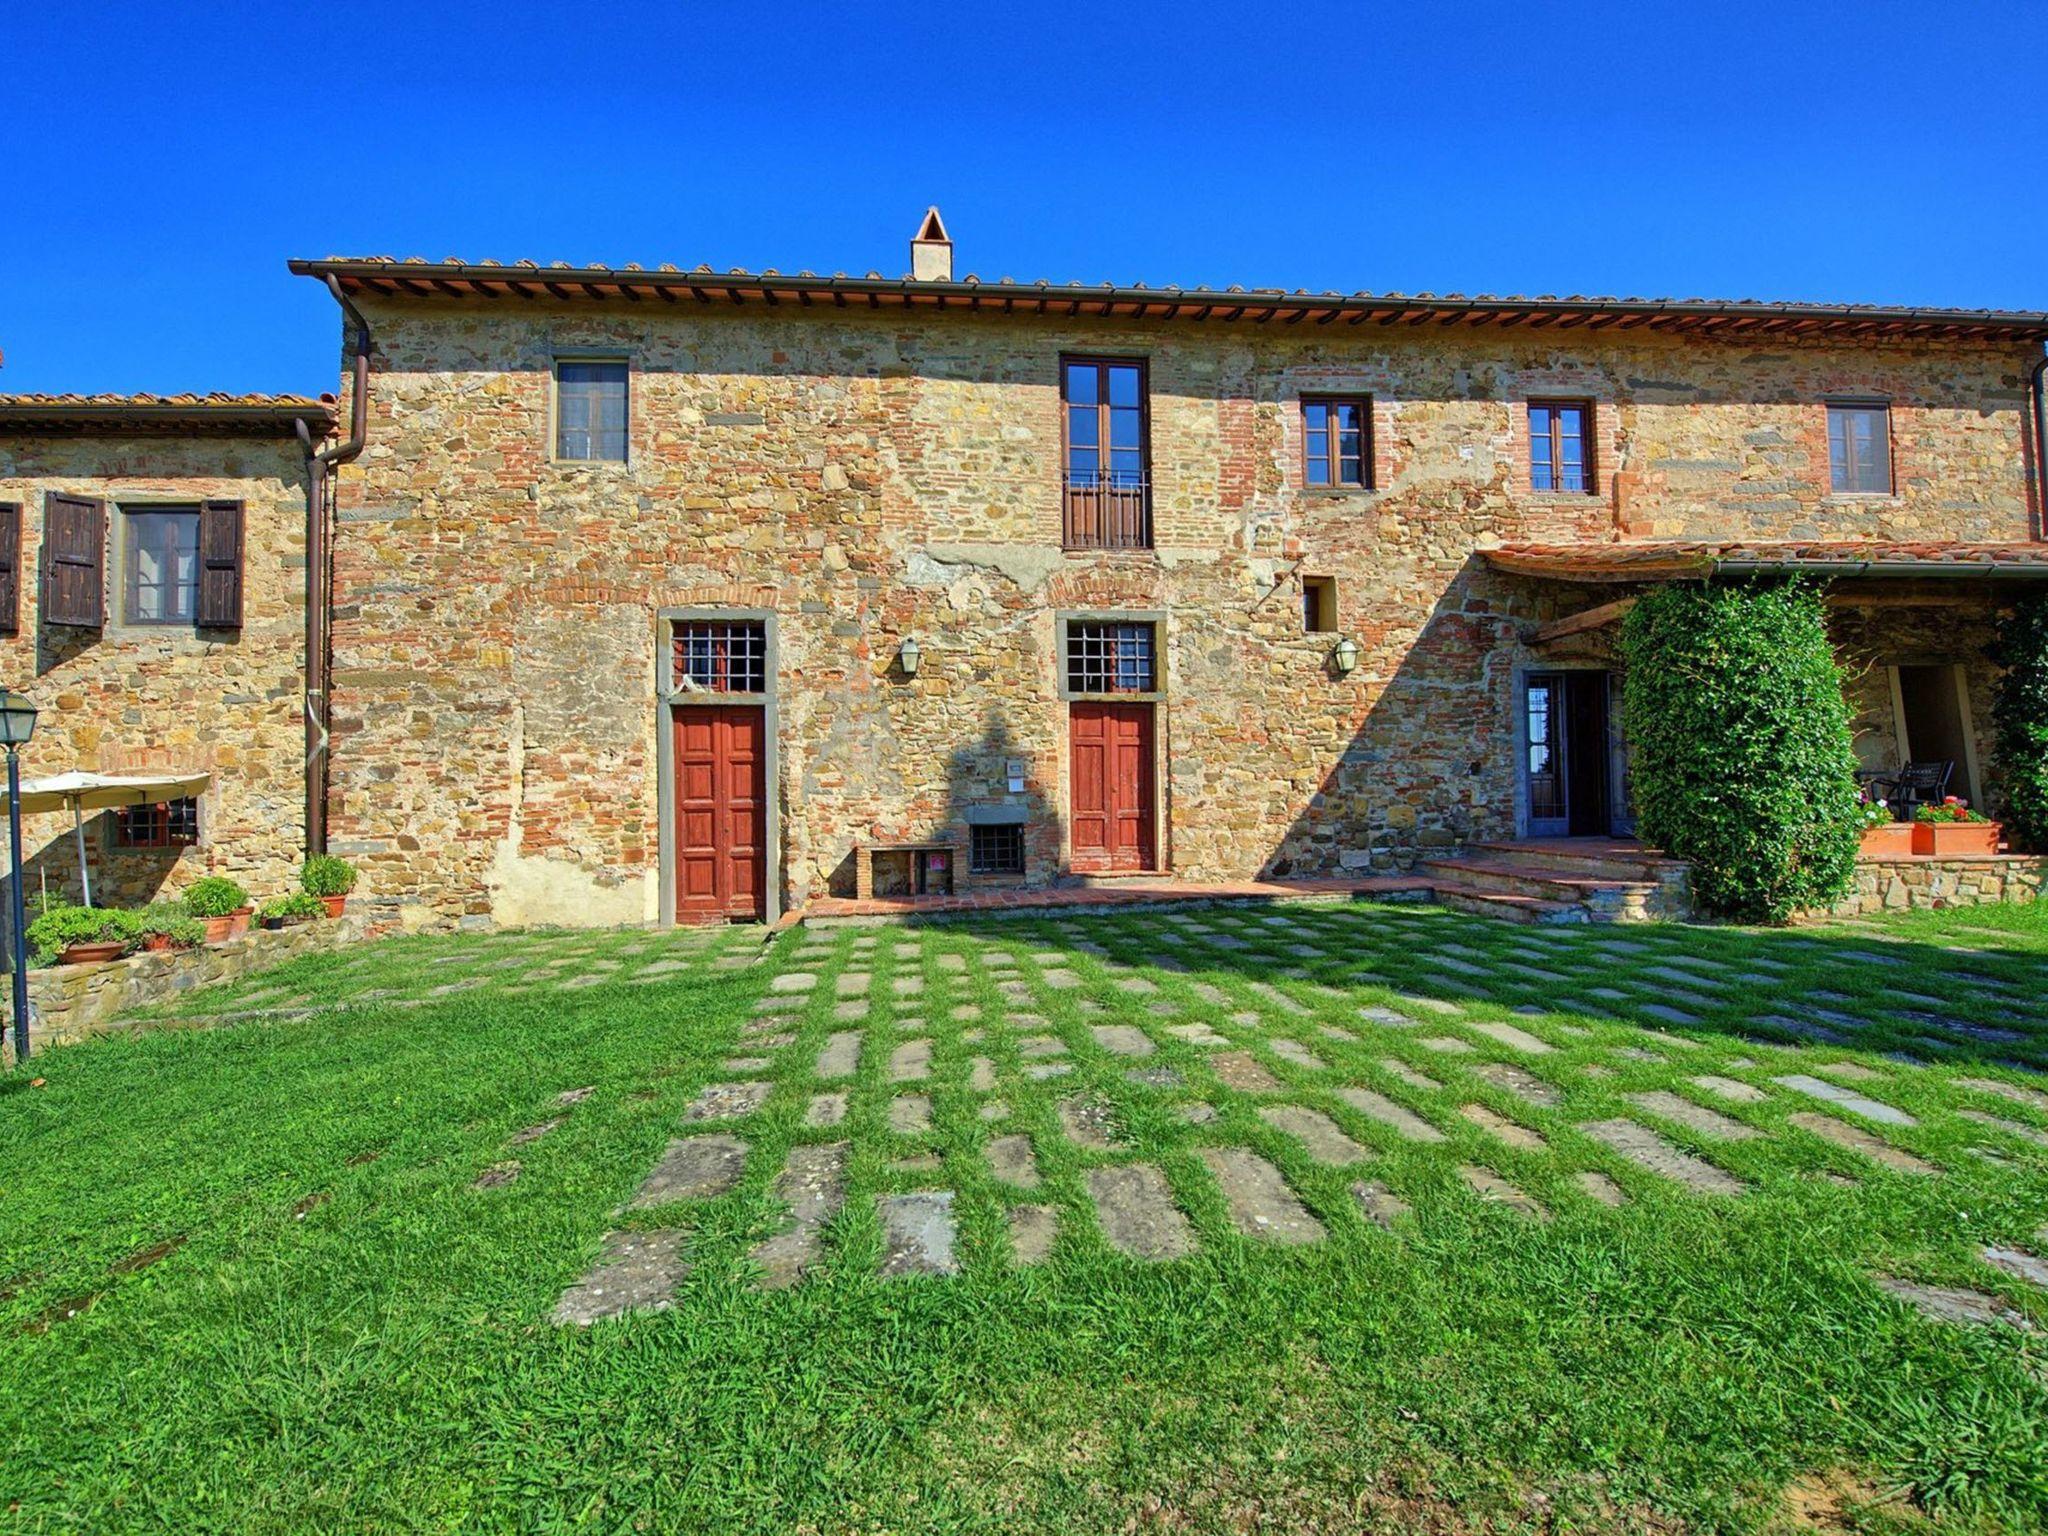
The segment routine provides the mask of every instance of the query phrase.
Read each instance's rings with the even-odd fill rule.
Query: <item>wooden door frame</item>
[[[1623,821],[1634,826],[1633,809],[1625,796],[1625,745],[1617,730],[1614,690],[1620,674],[1616,668],[1605,662],[1592,659],[1520,664],[1513,669],[1510,695],[1514,834],[1517,839],[1573,835],[1568,833],[1533,834],[1527,763],[1529,745],[1526,700],[1528,684],[1532,678],[1567,673],[1600,673],[1608,679],[1608,696],[1605,707],[1607,736],[1606,763],[1607,827],[1609,836],[1634,836],[1634,832],[1616,833],[1612,829]],[[1623,815],[1623,805],[1629,805],[1629,814]]]
[[[781,832],[778,698],[779,648],[776,613],[768,609],[725,607],[683,607],[658,610],[655,623],[655,661],[659,923],[666,928],[677,924],[677,841],[675,787],[674,712],[693,707],[756,707],[762,711],[763,855],[763,907],[765,923],[772,926],[784,911],[784,855]],[[757,622],[763,625],[767,690],[762,693],[681,693],[671,687],[674,627],[684,622]]]
[[[1173,867],[1170,806],[1171,782],[1169,773],[1171,638],[1166,610],[1118,609],[1056,610],[1052,653],[1056,698],[1058,702],[1060,873],[1073,873],[1071,705],[1075,702],[1152,705],[1152,844],[1157,871],[1169,874]],[[1154,632],[1155,685],[1153,690],[1109,693],[1078,692],[1068,686],[1067,657],[1070,625],[1098,623],[1150,624]]]

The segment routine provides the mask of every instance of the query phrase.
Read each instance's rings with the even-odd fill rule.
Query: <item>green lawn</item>
[[[1993,909],[1779,933],[1684,928],[1520,929],[1422,907],[1336,904],[789,933],[762,956],[756,934],[548,933],[401,939],[299,962],[184,1004],[187,1024],[47,1053],[0,1086],[0,1519],[7,1532],[747,1531],[1764,1530],[1803,1519],[1840,1529],[2042,1530],[2048,1516],[2048,1293],[2023,1276],[2048,1245],[2048,909]],[[662,1233],[689,1267],[667,1307],[577,1327],[550,1318],[622,1228]],[[729,1190],[622,1212],[677,1135],[737,1138],[745,1171]],[[770,1247],[794,1285],[763,1290],[755,1250],[787,1227],[776,1187],[792,1149],[842,1204],[804,1245]],[[691,1119],[707,1084],[767,1083],[751,1113]],[[1945,1321],[1878,1280],[1939,1289],[1982,1321]]]

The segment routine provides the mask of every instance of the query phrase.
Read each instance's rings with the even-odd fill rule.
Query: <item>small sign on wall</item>
[[[1025,788],[1026,765],[1024,759],[1008,759],[1006,765],[1007,788],[1009,793],[1016,794],[1023,793]]]

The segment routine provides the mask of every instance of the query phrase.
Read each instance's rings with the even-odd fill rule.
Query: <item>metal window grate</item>
[[[701,691],[719,693],[758,694],[767,692],[765,626],[759,622],[713,622],[678,623],[674,632],[674,687],[681,692]]]
[[[115,846],[124,849],[157,849],[189,846],[197,842],[198,801],[189,797],[162,804],[122,807],[116,813]]]
[[[970,827],[970,868],[972,873],[998,875],[1022,875],[1025,865],[1023,825],[1013,824],[977,825]]]
[[[1155,627],[1148,623],[1078,623],[1069,625],[1066,660],[1069,691],[1088,694],[1155,691],[1156,686]]]

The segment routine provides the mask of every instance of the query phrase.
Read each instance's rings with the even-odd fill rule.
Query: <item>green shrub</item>
[[[206,876],[195,881],[185,894],[184,901],[187,912],[198,918],[224,917],[249,905],[249,893],[234,880],[224,876]]]
[[[342,858],[329,854],[317,854],[309,857],[302,867],[300,882],[303,891],[314,896],[347,896],[354,888],[358,879],[358,873],[354,866]]]
[[[1692,865],[1692,892],[1703,910],[1747,920],[1783,921],[1800,909],[1829,905],[1849,890],[1862,825],[1849,716],[1818,590],[1794,584],[1671,585],[1650,592],[1629,612],[1620,641],[1627,665],[1624,694],[1634,802],[1643,837]]]
[[[140,920],[135,914],[115,909],[51,905],[27,927],[26,938],[38,964],[49,964],[63,949],[77,944],[119,942],[131,949],[140,937]]]
[[[174,901],[153,902],[138,915],[138,931],[142,937],[162,936],[168,938],[176,947],[193,947],[204,941],[205,927],[203,921],[190,915],[182,904]]]
[[[316,918],[324,915],[325,908],[318,897],[308,892],[297,892],[267,900],[257,910],[257,918],[262,921],[279,920],[289,921]]]
[[[2031,594],[2020,599],[2000,623],[1994,657],[2004,669],[1996,686],[1994,701],[1994,753],[2000,774],[2006,826],[2014,842],[2035,852],[2048,851],[2048,595]]]

